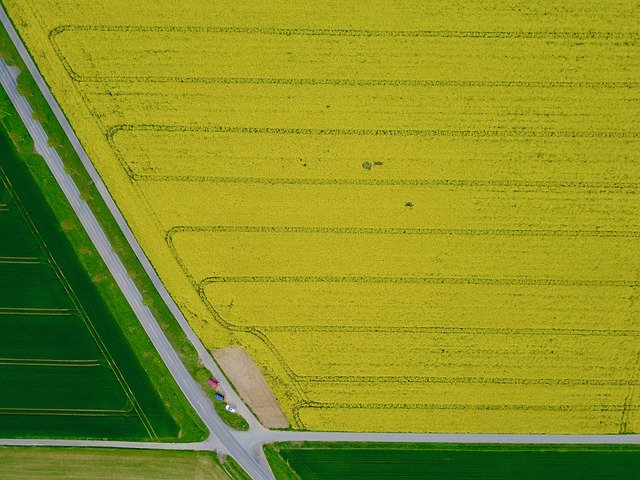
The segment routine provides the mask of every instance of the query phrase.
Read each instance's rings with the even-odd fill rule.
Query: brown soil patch
[[[248,405],[265,427],[270,428],[287,428],[289,424],[276,399],[256,365],[242,347],[229,347],[213,351],[213,356],[228,378],[234,385],[243,401]]]

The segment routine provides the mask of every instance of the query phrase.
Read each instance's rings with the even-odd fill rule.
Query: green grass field
[[[401,478],[405,480],[422,479],[512,479],[555,480],[575,478],[585,479],[637,479],[640,471],[640,448],[636,446],[576,445],[552,446],[524,445],[382,444],[335,444],[329,447],[325,445],[309,443],[299,447],[288,444],[278,444],[266,447],[265,451],[276,477],[282,480],[356,480],[370,479],[383,480]],[[296,474],[289,473],[289,466]]]
[[[16,152],[4,130],[0,135],[0,245],[0,383],[0,437],[73,437],[90,438],[163,439],[179,437],[179,427],[161,400],[107,305],[94,284],[105,279],[91,278],[79,260],[63,230],[74,227],[69,221],[60,225],[33,178],[27,165]],[[86,254],[97,256],[94,251]]]
[[[89,478],[95,480],[224,480],[231,478],[242,478],[235,476],[235,463],[228,458],[221,462],[213,452],[173,452],[163,451],[60,448],[0,447],[0,480],[84,480]]]

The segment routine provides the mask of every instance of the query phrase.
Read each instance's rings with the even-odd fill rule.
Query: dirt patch
[[[290,425],[261,373],[249,355],[241,347],[229,347],[213,351],[213,356],[228,378],[234,385],[243,401],[248,405],[265,427],[270,428],[285,428]]]

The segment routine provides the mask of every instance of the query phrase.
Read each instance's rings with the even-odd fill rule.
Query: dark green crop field
[[[27,168],[16,153],[3,130],[0,134],[0,437],[68,437],[124,439],[164,439],[178,436],[179,428],[159,397],[102,297],[81,264],[66,236]]]
[[[274,472],[281,472],[279,478],[286,478],[286,463],[294,470],[301,480],[357,480],[370,479],[383,480],[400,478],[404,480],[431,479],[530,479],[534,480],[587,479],[638,479],[640,470],[640,446],[594,445],[564,445],[560,446],[540,445],[440,445],[435,444],[419,445],[339,445],[334,448],[315,444],[296,448],[288,443],[267,447],[266,452]]]

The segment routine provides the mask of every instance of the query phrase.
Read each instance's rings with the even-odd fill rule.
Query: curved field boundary
[[[215,320],[229,330],[252,334],[261,340],[287,373],[299,399],[293,406],[293,421],[300,429],[305,427],[299,411],[304,408],[404,408],[416,410],[461,410],[467,408],[479,410],[578,411],[609,411],[622,412],[623,417],[628,417],[630,411],[640,410],[640,406],[633,406],[629,399],[622,405],[609,406],[595,405],[532,405],[511,405],[411,404],[407,405],[389,404],[378,404],[364,405],[359,403],[347,404],[321,403],[310,400],[300,384],[314,382],[381,382],[380,377],[319,377],[300,375],[293,370],[277,347],[267,336],[267,332],[278,331],[307,332],[325,331],[348,332],[421,333],[442,333],[457,334],[461,333],[488,334],[599,336],[640,336],[640,331],[630,330],[505,328],[401,327],[305,326],[262,327],[233,324],[222,317],[208,299],[204,289],[207,284],[221,281],[221,277],[209,277],[198,283],[193,277],[179,255],[173,243],[173,235],[180,232],[216,231],[269,232],[312,232],[369,234],[374,233],[404,234],[406,229],[387,229],[288,227],[250,227],[246,226],[232,227],[228,226],[194,227],[178,226],[166,232],[165,240],[176,261]],[[396,377],[396,381],[416,383],[473,383],[527,385],[629,386],[631,392],[640,382],[636,377],[629,380],[553,379],[547,378],[535,379],[455,377],[457,378],[426,377]],[[248,279],[262,281],[289,279],[306,281],[319,279],[333,281],[344,281],[339,277],[228,277],[223,280],[244,281]],[[584,281],[578,284],[617,287],[638,287],[638,281]],[[569,234],[575,236],[585,235],[628,236],[638,237],[638,232],[624,232],[574,231]],[[461,280],[469,282],[495,282],[514,281],[518,284],[533,284],[531,280],[519,279],[451,279],[457,282]],[[455,234],[509,234],[507,230],[459,230]],[[408,229],[411,234],[451,234],[437,229]],[[575,281],[554,281],[538,279],[542,284],[575,285]],[[391,279],[391,280],[428,281],[440,282],[445,279]],[[538,235],[540,231],[518,231],[523,235],[531,233]],[[380,282],[389,280],[372,277],[373,281]],[[556,231],[542,231],[552,236]]]
[[[204,288],[210,284],[227,282],[242,283],[252,282],[275,283],[298,282],[335,283],[347,282],[364,283],[404,283],[474,285],[575,286],[625,288],[638,288],[640,280],[585,280],[500,278],[450,277],[364,277],[306,276],[263,276],[207,277],[199,281],[194,278],[175,247],[173,238],[176,234],[184,232],[246,232],[339,233],[400,234],[405,233],[405,229],[380,229],[376,228],[364,229],[357,228],[271,227],[223,226],[197,227],[177,226],[169,230],[165,235],[165,241],[176,262],[215,320],[227,329],[257,334],[267,343],[271,343],[262,332],[273,331],[324,331],[347,332],[417,332],[497,334],[501,333],[529,335],[533,333],[544,334],[589,335],[640,335],[640,331],[631,330],[566,329],[502,328],[407,327],[325,326],[292,326],[257,327],[231,323],[222,317],[208,299]],[[467,235],[510,235],[510,230],[469,230],[409,229],[410,233],[424,235],[448,235],[452,234]],[[640,232],[605,232],[603,236],[639,237]],[[601,231],[572,231],[568,236],[600,236]],[[527,235],[529,231],[518,231],[520,235]],[[556,231],[545,231],[549,236],[553,235]],[[533,230],[533,235],[540,235],[540,231]]]

